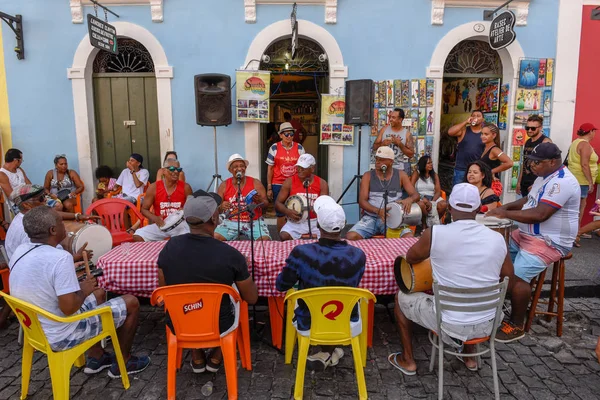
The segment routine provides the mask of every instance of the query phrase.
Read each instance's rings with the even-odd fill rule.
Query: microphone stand
[[[241,178],[236,175],[237,185],[237,207],[239,211],[241,199]],[[240,227],[240,216],[238,211],[237,222],[238,222],[237,227],[237,235],[239,239],[239,237],[241,232]]]
[[[386,188],[383,195],[384,197],[384,238],[387,238],[387,215],[388,195],[388,189]]]
[[[311,214],[310,216],[311,208],[310,203],[309,194],[308,190],[310,185],[309,180],[308,178],[307,180],[305,180],[303,184],[304,184],[306,190],[307,208],[307,213],[308,217],[307,219],[309,236],[309,240],[312,240],[311,221]]]

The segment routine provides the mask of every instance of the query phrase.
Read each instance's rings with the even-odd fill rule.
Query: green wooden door
[[[107,165],[112,168],[116,178],[124,168],[131,153],[140,153],[144,158],[144,167],[150,171],[151,181],[155,177],[161,163],[156,86],[156,79],[154,73],[99,73],[93,75],[94,98],[98,160],[99,165]]]

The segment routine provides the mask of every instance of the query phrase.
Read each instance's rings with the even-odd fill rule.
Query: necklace
[[[386,173],[383,174],[383,182],[382,180],[376,172],[376,175],[379,181],[382,188],[387,189],[391,183],[391,178],[390,176],[390,180],[386,180],[385,174],[386,176],[387,170]],[[384,183],[385,181],[385,185]]]

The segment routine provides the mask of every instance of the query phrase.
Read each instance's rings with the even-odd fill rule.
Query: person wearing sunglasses
[[[284,181],[296,174],[296,163],[301,155],[305,153],[303,146],[293,141],[295,130],[291,123],[285,122],[280,125],[279,134],[281,141],[272,145],[269,150],[267,158],[265,162],[268,164],[267,177],[267,194],[269,201],[274,201],[278,196]],[[276,210],[278,232],[286,222],[284,214]]]
[[[164,177],[167,171],[166,170],[167,162],[170,160],[178,161],[178,157],[177,152],[173,151],[167,151],[164,158],[163,163],[163,168],[159,169],[156,176],[156,181],[162,180]],[[179,176],[179,180],[183,182],[185,182],[185,172],[181,171]]]
[[[31,184],[31,182],[24,171],[21,167],[23,160],[23,154],[19,149],[11,148],[6,153],[4,158],[5,162],[0,169],[0,186],[6,198],[9,199],[14,189],[22,185]],[[18,208],[9,201],[9,205],[15,215],[19,212]],[[6,224],[6,222],[2,220],[2,225]]]
[[[514,277],[510,278],[508,290],[510,294],[512,309],[509,321],[504,321],[497,332],[496,341],[507,343],[522,338],[524,334],[523,326],[531,294],[530,282],[551,264],[566,256],[571,250],[578,231],[578,219],[581,189],[575,176],[563,164],[560,150],[554,143],[542,143],[535,147],[528,157],[531,171],[537,176],[527,197],[489,211],[486,216],[510,219],[517,222],[518,228],[512,232],[509,249],[514,266]]]
[[[531,154],[534,148],[541,143],[550,143],[552,142],[548,137],[544,135],[542,127],[543,123],[543,117],[540,115],[534,114],[529,116],[525,128],[528,138],[523,148],[522,156],[524,161],[517,182],[516,189],[516,193],[524,197],[527,197],[530,188],[537,177],[531,170],[527,161],[527,157]]]
[[[179,161],[173,160],[168,160],[165,169],[165,174],[163,179],[151,184],[145,194],[141,207],[141,213],[148,219],[151,224],[136,230],[132,240],[137,241],[157,241],[183,234],[189,233],[189,226],[183,219],[183,208],[188,196],[192,195],[192,190],[190,185],[179,180],[180,173],[184,170],[180,167]],[[181,218],[176,220],[170,228],[164,229],[165,223],[165,219],[174,214],[180,214]],[[149,210],[153,207],[153,211]]]

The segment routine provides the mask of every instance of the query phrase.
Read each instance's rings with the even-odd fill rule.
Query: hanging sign
[[[298,25],[296,13],[297,13],[297,5],[298,4],[294,3],[293,8],[291,15],[292,38],[291,49],[291,60],[294,60],[296,56],[298,45]]]
[[[270,77],[270,72],[266,71],[244,71],[240,70],[236,72],[236,109],[237,121],[244,122],[258,122],[269,123],[269,118]]]
[[[353,125],[344,125],[345,107],[345,96],[329,95],[323,94],[321,97],[321,117],[320,144],[325,145],[353,145],[354,141],[354,132]]]
[[[118,54],[117,41],[117,33],[115,27],[88,13],[88,31],[91,45],[101,50],[107,51],[113,54]]]
[[[514,31],[514,27],[516,19],[514,14],[511,10],[506,10],[494,18],[490,26],[489,39],[489,43],[492,49],[497,50],[507,47],[516,39],[516,34]]]

